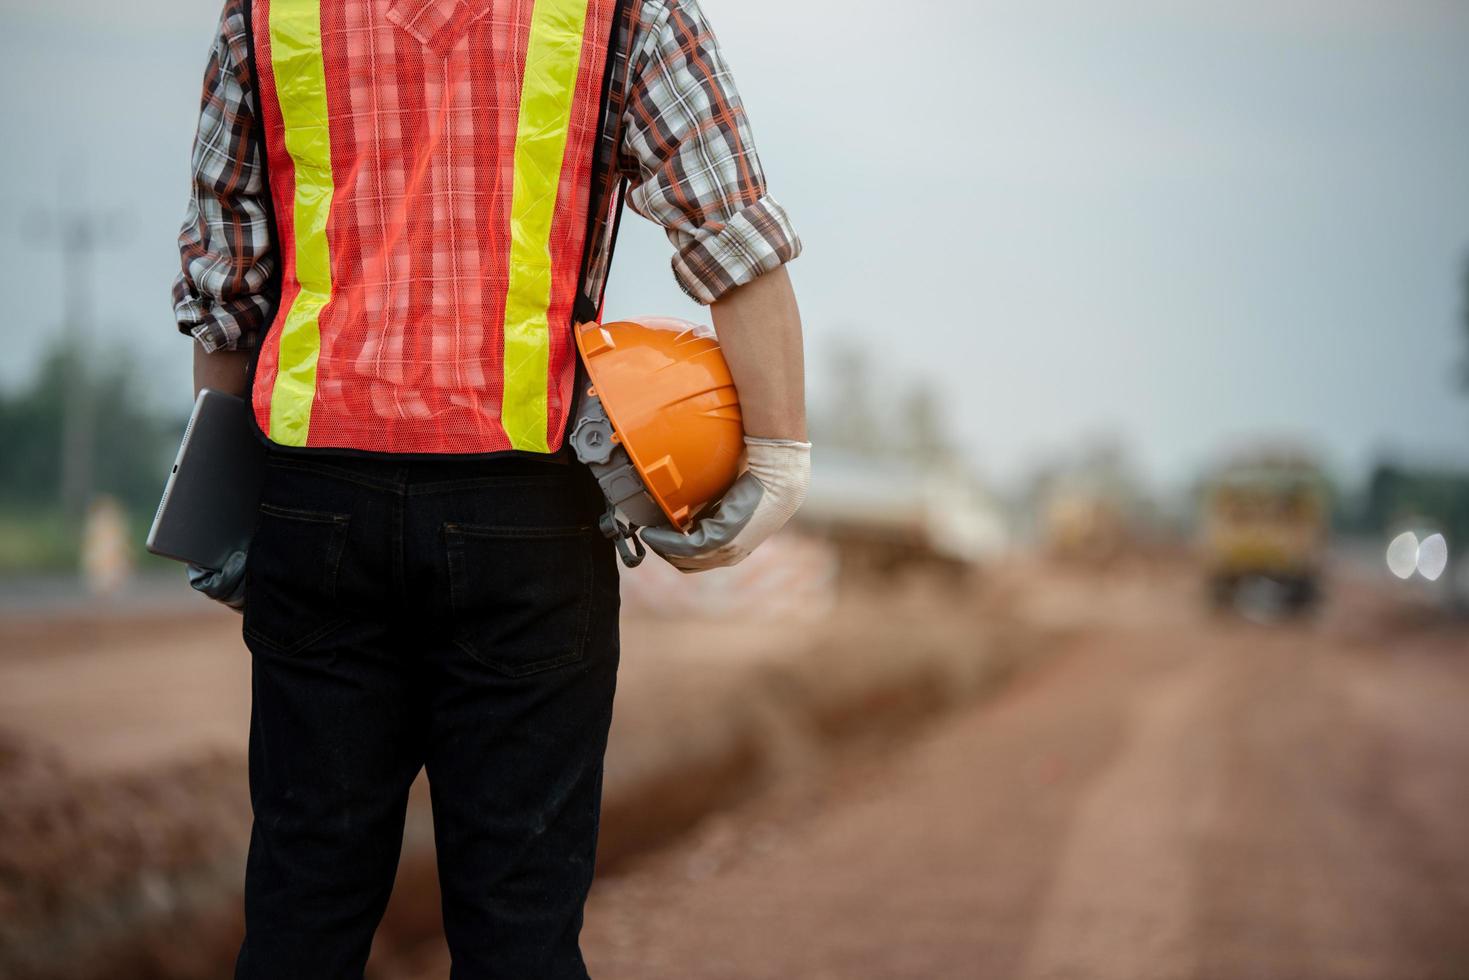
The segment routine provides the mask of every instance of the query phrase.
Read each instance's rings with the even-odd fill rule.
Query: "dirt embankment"
[[[243,752],[245,675],[233,619],[209,618],[98,630],[95,624],[26,624],[0,644],[0,707],[5,708],[0,772],[0,976],[22,980],[98,980],[125,977],[185,980],[226,975],[238,942],[240,881],[249,823]],[[608,766],[600,864],[610,870],[671,841],[708,815],[827,760],[856,741],[896,737],[993,687],[1020,663],[1048,648],[1062,627],[1027,622],[1010,597],[979,587],[918,579],[848,594],[829,617],[761,625],[633,619],[624,624],[623,663]],[[419,785],[410,812],[399,884],[375,946],[372,977],[395,977],[437,941],[440,926],[426,794]]]

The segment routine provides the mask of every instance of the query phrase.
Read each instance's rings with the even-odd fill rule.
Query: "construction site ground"
[[[1343,573],[1314,618],[1266,625],[1209,610],[1194,570],[1172,558],[1083,571],[1032,561],[960,586],[922,577],[848,592],[831,615],[758,627],[629,617],[608,777],[602,867],[583,931],[587,961],[598,980],[818,978],[1469,978],[1469,632],[1409,598]],[[248,663],[229,618],[211,613],[135,621],[89,618],[12,619],[0,633],[0,977],[199,977],[224,975],[238,932],[238,881],[248,823],[241,761],[248,710]],[[445,978],[449,959],[437,934],[431,836],[422,804],[411,815],[401,878],[369,970],[373,980]]]

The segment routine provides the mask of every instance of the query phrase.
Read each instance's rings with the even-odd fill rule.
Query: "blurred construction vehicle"
[[[832,545],[838,553],[843,580],[880,579],[920,569],[939,572],[957,586],[967,574],[1004,553],[1010,544],[1009,518],[1001,502],[955,459],[927,463],[837,449],[824,451],[806,503],[795,521],[802,530]]]
[[[1034,505],[1034,529],[1038,543],[1045,554],[1069,565],[1105,568],[1128,553],[1135,553],[1151,533],[1154,508],[1148,501],[1126,449],[1114,440],[1102,440],[1087,446],[1075,455],[1059,459],[1037,474],[1031,494]]]
[[[1283,611],[1301,611],[1310,607],[1320,598],[1322,566],[1328,537],[1329,509],[1324,479],[1319,468],[1302,454],[1268,453],[1236,458],[1220,469],[1207,483],[1202,498],[1202,549],[1211,597],[1220,607],[1233,606],[1250,597],[1267,599],[1271,605]]]
[[[1040,532],[1045,552],[1050,556],[1069,562],[1103,566],[1113,560],[1122,552],[1131,536],[1126,515],[1119,504],[1103,495],[1078,487],[1068,487],[1054,492],[1046,499],[1040,517]]]

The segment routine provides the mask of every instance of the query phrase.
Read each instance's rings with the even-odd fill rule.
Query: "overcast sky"
[[[807,320],[814,401],[830,389],[827,355],[840,342],[862,344],[889,378],[879,398],[919,378],[943,391],[956,433],[982,470],[1010,480],[1041,458],[1098,436],[1118,435],[1156,479],[1180,481],[1222,447],[1262,435],[1301,438],[1348,474],[1383,449],[1411,457],[1469,461],[1469,400],[1453,389],[1453,369],[1463,353],[1457,270],[1469,254],[1469,5],[1459,0],[1235,0],[1228,2],[1044,0],[1040,3],[704,0],[743,90],[772,188],[798,224],[808,250],[792,269]],[[94,338],[110,356],[125,350],[146,366],[159,399],[187,406],[189,347],[174,331],[168,299],[202,69],[219,6],[214,0],[0,1],[0,266],[7,309],[0,324],[0,385],[23,381],[56,324],[64,280],[56,253],[27,234],[27,216],[58,201],[121,211],[132,228],[126,242],[99,257]],[[630,217],[618,259],[608,312],[701,315],[672,284],[662,233]]]

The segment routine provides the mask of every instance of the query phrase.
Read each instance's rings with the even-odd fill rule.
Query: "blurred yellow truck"
[[[1329,509],[1325,482],[1319,469],[1301,457],[1257,457],[1227,464],[1209,480],[1204,490],[1201,529],[1202,554],[1211,596],[1219,606],[1233,605],[1243,589],[1268,588],[1278,594],[1281,604],[1292,610],[1305,610],[1320,598],[1322,569],[1329,533]]]

